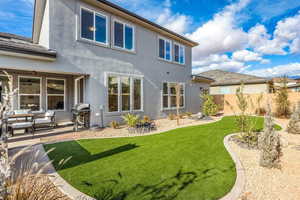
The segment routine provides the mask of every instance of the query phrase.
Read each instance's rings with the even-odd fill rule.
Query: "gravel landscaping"
[[[230,144],[232,148],[237,154],[241,161],[245,169],[246,179],[246,185],[244,189],[244,193],[240,199],[241,200],[296,200],[300,199],[300,135],[294,135],[288,134],[284,132],[285,127],[281,133],[281,135],[283,140],[286,145],[283,149],[282,165],[281,169],[267,169],[259,166],[259,150],[249,150],[241,147],[235,143],[231,141]],[[277,120],[280,124],[285,125],[287,124],[287,120]]]

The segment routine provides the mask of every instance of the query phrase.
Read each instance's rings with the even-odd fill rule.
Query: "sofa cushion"
[[[55,112],[53,111],[48,111],[45,113],[45,117],[51,117],[55,115]]]
[[[51,123],[51,118],[50,120],[47,116],[47,118],[39,118],[34,120],[34,123],[37,124],[46,124]]]
[[[32,127],[32,122],[19,122],[11,124],[11,127],[14,129],[23,129]]]
[[[21,110],[14,110],[14,114],[17,114],[15,115],[20,114],[29,114],[30,113],[30,109],[23,109]]]

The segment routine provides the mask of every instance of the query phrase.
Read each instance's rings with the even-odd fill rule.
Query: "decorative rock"
[[[283,148],[285,148],[289,146],[289,144],[288,140],[284,139],[286,138],[280,137],[280,143]]]
[[[199,112],[198,114],[197,112],[197,117],[198,119],[202,119],[204,117],[203,113]]]

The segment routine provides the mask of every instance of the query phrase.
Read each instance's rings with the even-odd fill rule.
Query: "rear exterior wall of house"
[[[199,88],[208,87],[208,84],[191,83],[191,76],[192,65],[191,61],[192,53],[191,47],[185,46],[184,56],[185,64],[179,64],[159,58],[159,38],[164,37],[137,24],[127,21],[101,9],[87,4],[79,0],[53,0],[47,2],[44,20],[42,26],[42,30],[50,32],[41,34],[40,39],[40,44],[47,46],[51,49],[55,49],[58,55],[56,61],[50,64],[51,68],[66,72],[84,73],[89,75],[85,82],[85,93],[84,102],[91,104],[92,112],[92,125],[99,125],[101,122],[101,113],[103,109],[104,124],[108,124],[111,120],[121,120],[121,116],[128,112],[122,112],[121,102],[117,112],[109,112],[108,82],[109,76],[138,78],[142,81],[141,100],[141,109],[133,113],[141,115],[147,115],[153,118],[167,117],[168,113],[174,111],[174,109],[163,109],[163,95],[164,83],[181,83],[184,89],[183,93],[184,105],[181,111],[197,112],[200,110],[201,102],[199,95],[201,91]],[[104,16],[107,22],[107,44],[102,44],[81,38],[81,9],[85,9],[97,15]],[[133,46],[134,51],[129,51],[113,47],[114,32],[113,21],[118,21],[133,27]],[[177,42],[167,38],[173,45]],[[172,58],[174,55],[174,50],[172,44]],[[122,101],[122,96],[117,99]],[[117,89],[122,90],[121,85]]]

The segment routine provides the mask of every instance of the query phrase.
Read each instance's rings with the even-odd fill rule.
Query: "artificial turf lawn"
[[[223,145],[223,140],[226,135],[237,132],[234,117],[225,117],[220,121],[204,125],[182,128],[166,132],[156,135],[128,138],[99,139],[64,142],[44,146],[47,151],[53,147],[57,148],[48,156],[54,160],[54,165],[61,176],[73,186],[83,192],[98,199],[109,200],[169,200],[174,199],[179,200],[212,200],[220,198],[230,191],[234,184],[236,177],[235,166],[231,158]],[[257,118],[256,128],[261,129],[263,125],[263,118]],[[73,156],[64,166],[59,167],[59,161]]]

